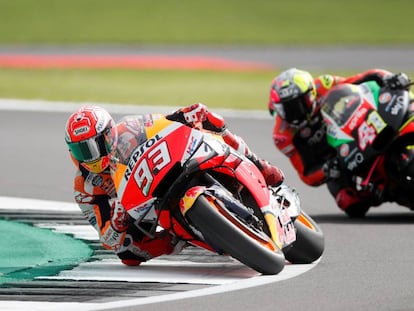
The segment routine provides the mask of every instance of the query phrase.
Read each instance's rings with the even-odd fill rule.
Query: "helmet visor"
[[[278,103],[274,104],[276,112],[280,115],[280,117],[289,123],[294,124],[299,124],[305,120],[310,112],[305,97],[299,97],[301,98],[296,98],[292,100],[286,101],[282,103]]]
[[[112,152],[112,145],[111,140],[109,135],[102,134],[95,137],[85,140],[79,142],[69,143],[68,145],[71,152],[75,159],[82,163],[87,162],[92,162],[97,160],[104,156],[106,156]]]

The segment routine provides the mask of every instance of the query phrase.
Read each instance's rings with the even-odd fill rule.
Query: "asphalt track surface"
[[[258,154],[278,164],[286,173],[288,182],[298,189],[305,209],[321,226],[326,236],[326,250],[320,262],[312,269],[296,277],[278,282],[203,296],[123,308],[119,310],[219,310],[246,310],[254,308],[264,310],[414,310],[413,284],[414,280],[413,258],[414,214],[407,209],[389,204],[371,210],[365,220],[350,220],[338,210],[325,187],[313,188],[306,186],[299,180],[286,159],[274,148],[270,136],[273,120],[265,114],[249,114],[249,119],[224,110],[230,128],[243,137]],[[0,183],[0,196],[20,197],[71,202],[72,198],[71,188],[73,173],[73,169],[66,153],[66,147],[63,141],[63,127],[69,112],[63,110],[59,112],[21,111],[8,109],[0,111],[0,139],[2,146],[0,155],[3,165]],[[410,66],[383,61],[365,67],[380,67],[398,70],[399,66],[410,70]],[[402,59],[402,56],[393,57],[393,51],[385,50],[383,55],[388,55],[388,59]],[[371,50],[368,56],[366,64],[373,62]],[[306,64],[309,69],[313,64]],[[121,115],[115,114],[116,119]],[[261,133],[260,139],[257,133]]]
[[[371,211],[365,220],[351,220],[338,211],[325,188],[309,188],[298,180],[287,161],[272,146],[269,134],[273,124],[272,119],[265,114],[249,114],[249,119],[243,118],[225,111],[230,128],[244,137],[250,146],[262,156],[278,164],[285,170],[289,183],[296,186],[301,196],[304,207],[323,228],[326,238],[326,250],[319,264],[309,271],[294,278],[278,282],[237,290],[196,297],[123,308],[118,310],[157,310],[168,309],[172,311],[185,310],[245,310],[256,308],[263,310],[310,310],[413,310],[414,298],[412,289],[414,274],[412,267],[414,251],[412,238],[414,234],[414,214],[406,209],[391,205],[386,205]],[[4,165],[0,182],[0,196],[21,197],[72,202],[71,188],[73,169],[68,157],[62,134],[68,112],[46,112],[5,110],[0,112],[0,135],[3,146],[1,156]],[[118,299],[114,296],[107,299]],[[259,139],[257,133],[263,136]]]

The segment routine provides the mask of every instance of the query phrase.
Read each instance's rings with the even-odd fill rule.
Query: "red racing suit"
[[[384,86],[384,78],[393,74],[388,71],[380,69],[370,69],[370,70],[348,77],[344,77],[325,74],[314,79],[317,94],[316,101],[317,106],[311,120],[305,126],[298,128],[292,127],[277,114],[272,136],[274,143],[279,150],[286,155],[297,172],[302,181],[311,186],[318,186],[328,181],[323,171],[323,166],[327,161],[335,155],[335,150],[328,145],[326,138],[326,126],[323,121],[320,112],[321,98],[335,85],[344,83],[359,84],[369,81],[376,81],[380,86]],[[380,203],[372,201],[369,195],[357,193],[344,184],[341,184],[342,179],[337,181],[329,182],[328,187],[331,193],[334,197],[339,207],[344,210],[355,204],[358,204],[363,201],[370,205]]]

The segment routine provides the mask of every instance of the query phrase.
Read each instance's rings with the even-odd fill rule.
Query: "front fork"
[[[274,223],[277,231],[277,245],[282,249],[290,245],[296,241],[296,232],[294,224],[295,219],[300,215],[300,202],[299,197],[296,191],[288,186],[284,184],[276,188],[270,188],[270,207],[272,212],[264,214],[269,219],[268,223]]]
[[[296,239],[296,235],[293,221],[299,213],[296,213],[295,208],[298,208],[298,202],[288,198],[287,188],[280,187],[276,190],[271,188],[270,202],[269,206],[261,208],[266,224],[269,229],[271,240],[281,249],[293,243]],[[261,222],[257,217],[223,188],[214,185],[210,187],[202,186],[195,186],[187,190],[183,197],[180,199],[179,206],[181,212],[184,216],[190,210],[199,196],[203,194],[211,197],[215,197],[221,201],[232,211],[248,222],[255,222],[257,226]]]

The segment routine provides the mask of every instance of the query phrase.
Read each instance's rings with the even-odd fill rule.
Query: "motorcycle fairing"
[[[121,198],[121,202],[127,210],[131,209],[147,201],[156,187],[177,162],[186,170],[191,173],[192,168],[200,170],[214,169],[238,178],[244,186],[249,187],[258,200],[260,205],[264,205],[268,197],[262,197],[266,192],[266,185],[262,175],[252,163],[246,159],[241,160],[241,155],[237,154],[228,146],[221,142],[219,138],[188,127],[180,123],[169,121],[165,119],[154,120],[154,125],[147,129],[148,140],[134,150],[124,171],[120,170],[118,174],[123,174],[122,178],[118,177],[117,188],[118,194]],[[250,183],[253,176],[259,183]],[[157,131],[150,132],[153,127],[157,127]]]
[[[118,194],[123,205],[135,220],[145,216],[151,204],[157,201],[155,190],[163,181],[166,175],[173,171],[175,167],[180,167],[178,173],[182,175],[190,175],[199,171],[214,171],[236,179],[242,187],[248,188],[258,207],[264,210],[269,206],[270,195],[262,174],[253,163],[222,142],[222,138],[216,135],[208,134],[188,127],[180,123],[172,122],[162,118],[154,121],[146,130],[148,139],[134,150],[127,165],[120,164],[115,177]],[[186,228],[175,219],[170,217],[169,211],[159,210],[159,223],[171,228],[180,232],[182,238],[197,243],[203,243],[200,236],[201,242],[194,238],[197,234]],[[276,244],[281,245],[280,231],[275,225],[278,217],[267,212],[264,217],[272,237]],[[206,191],[203,187],[197,187],[194,192],[198,193],[195,197]],[[194,201],[189,201],[186,193],[186,206],[191,207]],[[214,197],[209,189],[209,197],[215,201]],[[247,211],[243,215],[247,217],[251,215]],[[237,213],[243,214],[240,208]]]
[[[165,127],[153,136],[148,135],[148,139],[134,150],[130,157],[129,163],[125,168],[121,179],[118,178],[117,190],[123,206],[128,210],[140,205],[148,200],[152,191],[176,162],[180,160],[186,145],[189,133],[183,127],[176,123],[168,121],[164,123]],[[165,137],[171,135],[169,140],[165,140]],[[169,144],[174,144],[174,148],[170,148]]]
[[[328,95],[322,110],[323,117],[327,123],[327,135],[328,143],[336,149],[339,156],[339,160],[341,165],[351,171],[355,170],[365,161],[372,158],[380,153],[385,149],[395,136],[408,108],[408,93],[401,90],[382,90],[376,82],[372,81],[358,85],[345,85],[343,91],[339,88]]]
[[[327,124],[327,138],[330,145],[335,148],[342,144],[351,142],[355,139],[352,134],[353,130],[360,125],[367,113],[376,109],[376,102],[372,94],[366,90],[367,85],[348,85],[339,86],[327,96],[321,111],[324,119]]]

